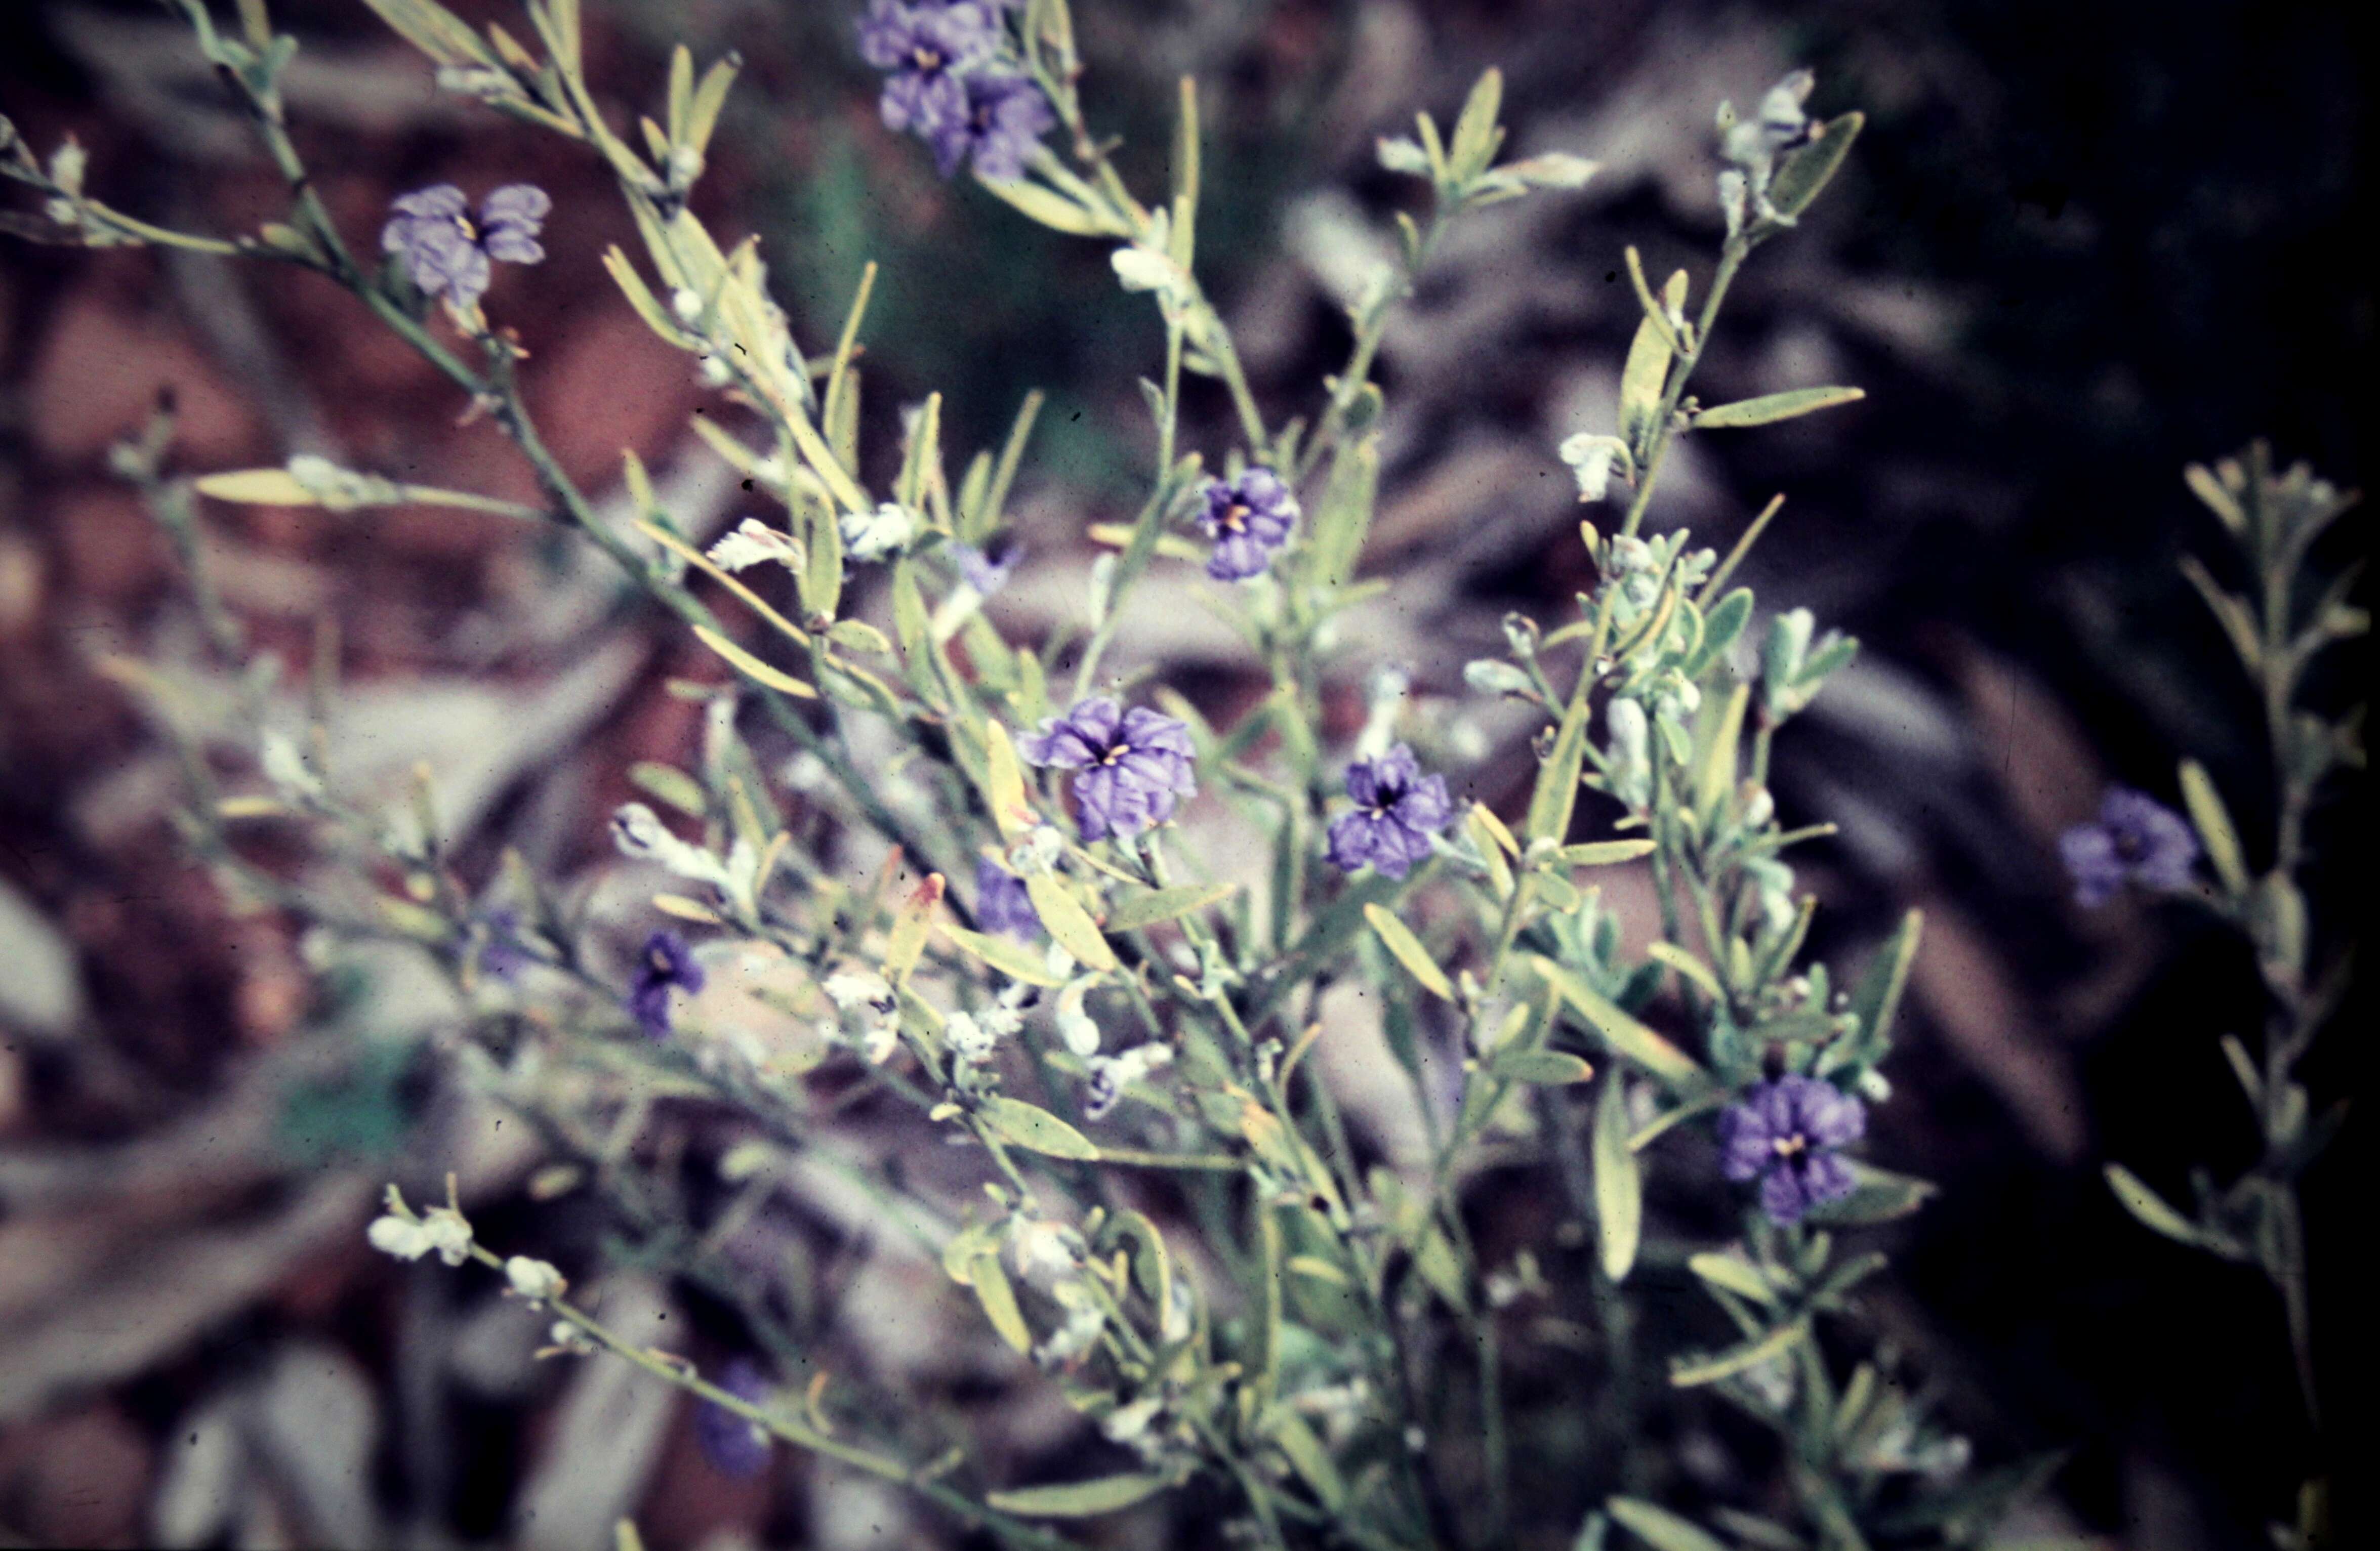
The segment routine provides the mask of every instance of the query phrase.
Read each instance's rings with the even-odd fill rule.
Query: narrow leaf
[[[1169,1488],[1172,1484],[1164,1477],[1142,1472],[1095,1478],[1080,1482],[990,1493],[986,1500],[990,1507],[1001,1511],[1039,1518],[1082,1518],[1100,1516],[1130,1507]]]
[[[1914,1213],[1937,1191],[1936,1186],[1921,1179],[1853,1161],[1854,1188],[1850,1194],[1811,1208],[1803,1220],[1817,1226],[1859,1226],[1891,1220]]]
[[[1404,923],[1381,905],[1374,903],[1365,905],[1364,916],[1382,943],[1430,994],[1451,1002],[1455,1000],[1453,988],[1444,972],[1429,955],[1426,948]]]
[[[2215,1238],[2179,1212],[2136,1175],[2121,1165],[2110,1163],[2104,1168],[2105,1177],[2119,1203],[2143,1225],[2176,1242],[2240,1259],[2231,1246]]]
[[[1586,842],[1561,847],[1556,854],[1557,859],[1565,866],[1607,866],[1634,860],[1651,854],[1656,848],[1656,842],[1649,839],[1631,839]]]
[[[2236,899],[2245,894],[2251,885],[2240,838],[2218,790],[2204,766],[2194,759],[2184,759],[2180,768],[2180,782],[2188,812],[2207,851],[2208,858],[2227,893]]]
[[[1640,468],[1646,461],[1672,356],[1667,325],[1648,318],[1640,321],[1623,367],[1619,406],[1620,432]]]
[[[1880,948],[1852,995],[1850,1010],[1861,1019],[1861,1052],[1870,1062],[1880,1058],[1888,1047],[1890,1031],[1923,932],[1923,913],[1912,909],[1904,915],[1900,926]]]
[[[1074,1127],[1040,1108],[1004,1096],[992,1095],[982,1097],[978,1113],[980,1119],[1006,1141],[1043,1155],[1082,1161],[1095,1160],[1099,1156],[1098,1146]]]
[[[1030,1329],[1024,1318],[997,1250],[988,1247],[977,1254],[967,1265],[968,1281],[989,1322],[1007,1344],[1020,1353],[1028,1352],[1033,1343]]]
[[[768,687],[800,698],[817,698],[817,692],[813,686],[763,661],[732,641],[705,627],[694,626],[693,631],[697,637],[746,676]]]
[[[1613,1051],[1670,1082],[1674,1086],[1694,1083],[1703,1077],[1703,1069],[1690,1055],[1602,997],[1569,968],[1538,955],[1529,955],[1529,963],[1540,978],[1559,994],[1599,1035]]]
[[[304,487],[284,468],[262,468],[210,474],[193,481],[200,493],[225,502],[253,504],[310,506],[321,504],[318,495]]]
[[[1686,1519],[1642,1499],[1616,1496],[1607,1501],[1606,1509],[1613,1520],[1656,1551],[1729,1551],[1721,1542]]]
[[[1864,391],[1855,387],[1832,386],[1787,391],[1719,406],[1696,413],[1692,424],[1697,429],[1740,428],[1769,424],[1864,399]]]
[[[1086,967],[1100,972],[1117,968],[1117,960],[1106,939],[1075,894],[1052,874],[1036,874],[1026,878],[1028,893],[1044,926],[1062,947]]]
[[[1774,1304],[1777,1295],[1764,1274],[1738,1253],[1730,1252],[1717,1253],[1706,1252],[1689,1256],[1688,1266],[1701,1279],[1717,1287],[1763,1304]]]
[[[1614,1282],[1624,1279],[1632,1267],[1639,1246],[1642,1220],[1642,1182],[1636,1156],[1630,1146],[1630,1126],[1621,1076],[1617,1070],[1606,1077],[1597,1103],[1591,1143],[1599,1254],[1604,1275]]]
[[[1696,1360],[1674,1360],[1670,1367],[1670,1381],[1675,1387],[1694,1387],[1727,1378],[1784,1353],[1808,1335],[1807,1318],[1794,1318],[1757,1338],[1709,1357]]]
[[[1189,885],[1134,893],[1111,904],[1104,927],[1111,932],[1142,928],[1200,912],[1226,900],[1238,891],[1240,886],[1229,882],[1206,885]]]
[[[1840,166],[1864,123],[1864,115],[1852,111],[1816,127],[1809,142],[1784,157],[1770,184],[1770,202],[1779,214],[1789,219],[1796,218],[1809,207]]]
[[[1488,1072],[1498,1077],[1545,1086],[1569,1085],[1591,1080],[1594,1068],[1580,1056],[1566,1052],[1543,1049],[1518,1048],[1500,1050],[1488,1063]]]
[[[1002,935],[979,933],[944,923],[941,931],[954,946],[1014,981],[1050,988],[1062,985],[1064,979],[1050,971],[1045,956],[1014,939]]]
[[[1574,696],[1562,719],[1552,751],[1538,772],[1525,822],[1525,839],[1532,842],[1544,838],[1560,843],[1565,837],[1573,813],[1583,764],[1589,716],[1586,694]]]

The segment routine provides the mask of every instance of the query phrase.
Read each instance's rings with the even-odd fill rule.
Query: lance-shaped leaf
[[[441,65],[493,67],[497,62],[470,26],[431,0],[366,0],[366,4],[394,30]]]
[[[1487,170],[1503,137],[1498,124],[1503,84],[1500,71],[1492,67],[1485,71],[1468,96],[1455,124],[1447,151],[1450,175],[1457,181],[1469,181]]]
[[[1639,467],[1646,462],[1672,357],[1669,327],[1648,316],[1640,321],[1623,367],[1619,405],[1620,430]],[[1683,288],[1674,280],[1667,289],[1670,294],[1682,294]]]
[[[1430,956],[1424,945],[1404,923],[1381,905],[1373,903],[1365,906],[1364,916],[1385,947],[1425,988],[1443,1000],[1455,1000],[1454,988],[1445,973]]]
[[[1730,1551],[1722,1542],[1689,1521],[1645,1500],[1616,1496],[1607,1500],[1606,1510],[1612,1519],[1655,1551]]]
[[[987,1246],[975,1254],[967,1265],[967,1281],[991,1326],[1008,1345],[1020,1353],[1029,1351],[1033,1339],[996,1248]]]
[[[1589,987],[1580,975],[1561,964],[1539,955],[1528,955],[1529,966],[1598,1034],[1613,1051],[1677,1086],[1698,1084],[1704,1075],[1702,1067],[1685,1051],[1645,1025]]]
[[[946,887],[942,874],[931,873],[902,903],[890,936],[883,969],[884,977],[897,988],[905,981],[919,959],[930,930],[933,915],[940,904]]]
[[[1341,588],[1350,583],[1371,522],[1376,500],[1380,459],[1378,432],[1343,442],[1335,453],[1329,476],[1314,509],[1309,527],[1309,549],[1312,578],[1320,585]],[[1377,396],[1378,389],[1366,384],[1364,394]]]
[[[1174,1484],[1166,1477],[1146,1473],[1125,1473],[1068,1484],[1036,1486],[989,1494],[987,1500],[993,1509],[1024,1516],[1046,1518],[1085,1518],[1104,1515],[1134,1506]]]
[[[1642,1219],[1642,1183],[1637,1158],[1630,1145],[1630,1125],[1620,1072],[1615,1071],[1607,1077],[1597,1101],[1592,1141],[1593,1173],[1600,1263],[1605,1276],[1616,1282],[1625,1278],[1632,1267],[1639,1246]]]
[[[745,676],[768,687],[796,697],[817,698],[817,691],[812,685],[795,678],[759,659],[731,640],[705,627],[694,626],[695,636]]]
[[[1697,429],[1723,429],[1766,425],[1864,399],[1864,391],[1855,387],[1828,386],[1787,391],[1715,406],[1696,413],[1692,424]]]
[[[2239,1261],[2250,1258],[2244,1249],[2227,1236],[2210,1231],[2184,1217],[2129,1169],[2113,1163],[2105,1166],[2105,1177],[2119,1203],[2143,1226],[2178,1242]]]
[[[1005,1141],[1038,1153],[1067,1159],[1091,1161],[1099,1157],[1097,1145],[1068,1123],[1040,1108],[1004,1096],[991,1095],[979,1100],[978,1117]]]
[[[1808,142],[1783,157],[1771,182],[1768,195],[1772,208],[1790,221],[1806,211],[1841,165],[1865,121],[1863,114],[1853,111],[1815,127]]]
[[[1099,971],[1113,970],[1118,963],[1111,946],[1074,892],[1053,874],[1031,874],[1025,878],[1030,899],[1045,927],[1055,940],[1086,967]]]
[[[1634,860],[1651,854],[1657,846],[1651,839],[1630,839],[1585,842],[1561,847],[1555,854],[1558,861],[1566,866],[1606,866]]]
[[[1855,1185],[1849,1194],[1812,1206],[1803,1219],[1813,1225],[1837,1227],[1864,1225],[1891,1220],[1915,1212],[1937,1191],[1936,1186],[1924,1180],[1851,1160]]]
[[[1924,915],[1913,908],[1905,915],[1900,926],[1879,949],[1852,994],[1850,1008],[1861,1022],[1860,1048],[1863,1058],[1872,1062],[1880,1059],[1888,1047],[1890,1032],[1922,934]]]
[[[1581,1057],[1568,1052],[1522,1048],[1500,1049],[1488,1064],[1488,1070],[1497,1077],[1545,1086],[1568,1085],[1591,1080],[1595,1069]]]
[[[1776,1292],[1762,1271],[1744,1258],[1739,1251],[1698,1253],[1689,1257],[1688,1267],[1694,1274],[1710,1285],[1763,1304],[1773,1304],[1776,1301]]]
[[[959,949],[1014,981],[1047,988],[1060,987],[1064,979],[1050,970],[1045,955],[1008,936],[978,933],[944,923],[941,929],[944,937]]]
[[[2250,881],[2240,841],[2218,790],[2204,766],[2194,759],[2184,759],[2180,768],[2180,783],[2189,815],[2205,847],[2209,860],[2226,891],[2235,899],[2246,893]]]
[[[1809,1334],[1806,1315],[1791,1319],[1761,1336],[1706,1358],[1672,1360],[1670,1376],[1672,1387],[1696,1387],[1729,1377],[1785,1353]]]
[[[1231,897],[1239,891],[1239,885],[1230,883],[1200,884],[1132,892],[1112,903],[1105,925],[1108,931],[1138,929],[1201,912]]]
[[[1020,764],[1006,727],[995,721],[984,723],[983,731],[985,785],[984,797],[1003,839],[1014,841],[1032,822],[1032,813]]]
[[[1574,807],[1582,772],[1590,712],[1585,693],[1575,695],[1565,711],[1551,753],[1540,768],[1525,821],[1525,838],[1533,842],[1541,839],[1560,842],[1567,833]]]

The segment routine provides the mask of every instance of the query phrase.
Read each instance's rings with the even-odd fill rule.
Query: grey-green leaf
[[[1630,1145],[1630,1126],[1620,1073],[1616,1071],[1607,1077],[1597,1101],[1592,1141],[1593,1169],[1600,1262],[1605,1275],[1615,1282],[1624,1279],[1633,1264],[1639,1245],[1642,1221],[1642,1183],[1637,1157]]]
[[[1864,399],[1864,391],[1855,387],[1830,386],[1787,391],[1715,406],[1696,413],[1692,423],[1697,429],[1723,429],[1765,425]]]
[[[1004,1512],[1041,1518],[1084,1518],[1102,1515],[1126,1509],[1167,1489],[1172,1484],[1165,1476],[1130,1472],[1078,1482],[990,1493],[987,1499],[990,1506]]]
[[[1606,1508],[1611,1518],[1655,1551],[1729,1551],[1721,1542],[1691,1521],[1649,1502],[1633,1497],[1616,1496],[1607,1500]]]
[[[979,1117],[1006,1141],[1036,1152],[1062,1158],[1087,1161],[1099,1157],[1098,1146],[1069,1124],[1038,1107],[995,1094],[980,1100]]]

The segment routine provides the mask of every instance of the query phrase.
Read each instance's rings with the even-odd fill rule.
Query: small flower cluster
[[[549,195],[532,184],[511,184],[496,188],[482,201],[476,223],[469,217],[467,195],[454,185],[440,184],[395,199],[382,235],[382,248],[397,260],[415,286],[425,296],[443,297],[458,315],[470,315],[490,285],[493,261],[533,266],[546,256],[538,237],[552,203]]]
[[[1015,181],[1056,119],[1042,91],[1023,69],[1008,42],[1002,0],[875,0],[858,25],[861,56],[888,76],[879,103],[887,128],[917,134],[930,146],[942,176],[951,177],[971,156],[977,176],[995,181]]]

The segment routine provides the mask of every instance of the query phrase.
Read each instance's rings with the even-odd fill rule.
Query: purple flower
[[[2200,844],[2189,824],[2179,815],[2141,792],[2117,785],[2105,793],[2097,820],[2068,829],[2060,838],[2060,855],[2075,884],[2075,901],[2085,906],[2100,906],[2130,881],[2167,892],[2190,890]]]
[[[1761,1206],[1774,1222],[1790,1226],[1814,1206],[1849,1195],[1855,1183],[1849,1163],[1834,1151],[1864,1134],[1864,1104],[1825,1082],[1794,1073],[1747,1089],[1742,1099],[1722,1111],[1718,1122],[1723,1174],[1735,1182],[1759,1179]]]
[[[720,1473],[739,1479],[756,1476],[768,1465],[772,1448],[767,1434],[747,1420],[714,1401],[705,1401],[697,1412],[695,1422],[697,1441],[704,1456]],[[741,1355],[728,1362],[718,1381],[720,1387],[747,1402],[760,1404],[770,1393],[770,1387],[759,1365]]]
[[[981,549],[964,544],[953,545],[953,552],[962,580],[981,597],[989,599],[1003,589],[1025,553],[1022,544],[1008,533],[991,537]]]
[[[1055,126],[1055,116],[1040,90],[1029,78],[1018,74],[982,72],[968,75],[963,79],[964,104],[957,115],[924,126],[921,130],[934,149],[939,171],[949,178],[971,152],[975,170],[980,178],[1008,182],[1022,177],[1028,159],[1043,135]]]
[[[1219,580],[1238,580],[1256,576],[1267,569],[1271,552],[1284,544],[1299,514],[1298,503],[1289,488],[1269,468],[1249,467],[1235,479],[1210,481],[1205,490],[1203,505],[1196,519],[1216,546],[1206,566],[1208,576]]]
[[[523,969],[537,962],[522,939],[518,913],[509,908],[500,908],[488,912],[482,918],[483,936],[477,956],[478,970],[507,984],[516,979]]]
[[[662,1039],[671,1032],[670,993],[674,988],[694,995],[701,990],[706,976],[684,939],[670,931],[655,931],[646,941],[625,1005],[650,1038]]]
[[[891,72],[879,103],[885,125],[893,131],[914,131],[931,139],[945,127],[962,124],[968,116],[968,93],[960,73],[992,52],[997,37],[992,12],[976,4],[903,4],[896,0],[876,0],[858,25],[861,55],[872,66]]]
[[[1401,743],[1378,758],[1355,761],[1346,772],[1345,787],[1356,808],[1333,820],[1328,831],[1328,858],[1343,871],[1354,872],[1368,865],[1390,878],[1403,878],[1412,864],[1430,854],[1432,836],[1443,830],[1451,818],[1451,806],[1442,775],[1422,777],[1411,748]]]
[[[545,256],[537,238],[552,201],[542,189],[528,184],[505,185],[492,191],[482,203],[477,225],[468,218],[467,198],[457,187],[441,184],[394,200],[394,213],[382,230],[382,249],[399,258],[416,286],[427,295],[444,295],[458,310],[474,306],[490,285],[492,261],[534,265]]]
[[[1040,934],[1041,923],[1024,879],[987,857],[978,861],[976,917],[979,930],[989,933],[1003,933],[1028,940]]]
[[[1171,818],[1179,798],[1196,794],[1195,751],[1186,723],[1142,707],[1124,711],[1112,697],[1094,697],[1078,702],[1062,718],[1045,719],[1037,733],[1023,741],[1022,754],[1032,764],[1078,771],[1073,785],[1084,840],[1127,838]]]

